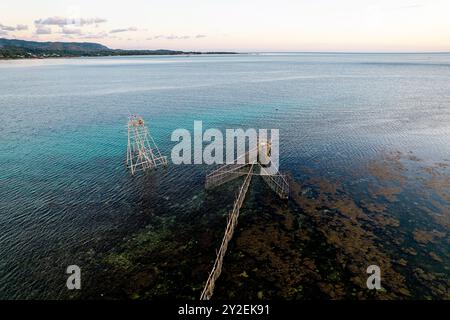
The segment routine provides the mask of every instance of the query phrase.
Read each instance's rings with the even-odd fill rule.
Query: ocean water
[[[94,256],[115,247],[147,223],[148,216],[173,210],[173,214],[189,216],[197,195],[203,191],[206,166],[171,166],[154,174],[131,176],[124,164],[127,141],[126,122],[129,111],[143,116],[162,152],[168,156],[175,143],[170,140],[171,132],[179,127],[193,130],[193,120],[202,120],[204,128],[280,128],[281,168],[301,180],[300,166],[311,166],[330,176],[365,163],[381,152],[395,150],[411,152],[427,164],[448,162],[450,158],[450,54],[260,54],[189,56],[112,57],[11,61],[0,61],[0,298],[65,298],[65,269],[68,265],[81,263],[86,255]],[[448,255],[442,264],[441,272],[448,272]],[[448,252],[448,244],[440,249]],[[448,234],[448,229],[436,226]]]

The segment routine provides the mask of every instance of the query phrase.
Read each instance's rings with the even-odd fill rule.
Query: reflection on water
[[[450,54],[389,55],[291,54],[194,57],[122,57],[87,59],[69,59],[0,63],[0,244],[0,297],[21,298],[113,297],[136,298],[172,297],[197,298],[211,268],[239,182],[231,183],[211,192],[204,191],[204,177],[209,168],[205,166],[173,166],[155,173],[133,177],[125,169],[126,132],[125,127],[128,110],[143,115],[163,153],[171,154],[170,133],[179,127],[192,130],[193,120],[202,120],[205,128],[280,128],[281,167],[292,176],[292,197],[288,203],[277,200],[258,178],[253,181],[214,296],[218,298],[421,298],[448,298],[449,258]],[[83,271],[83,290],[79,295],[65,290],[64,272],[68,264],[79,264]],[[382,267],[384,291],[375,293],[365,290],[366,268],[370,263]]]

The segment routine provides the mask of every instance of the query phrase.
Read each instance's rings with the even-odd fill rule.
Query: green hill
[[[27,49],[37,50],[56,51],[65,51],[88,52],[98,52],[111,50],[109,48],[100,44],[87,42],[83,43],[73,42],[41,42],[21,40],[11,39],[4,39],[0,38],[0,48],[14,47],[18,48]]]
[[[115,56],[138,55],[168,55],[191,54],[201,54],[201,52],[190,52],[167,50],[162,49],[158,50],[129,50],[111,49],[103,45],[97,43],[81,42],[43,42],[9,39],[0,38],[0,59],[13,59],[36,58],[63,57],[99,56]],[[208,52],[208,54],[215,53],[213,52]],[[227,52],[219,52],[223,54]]]

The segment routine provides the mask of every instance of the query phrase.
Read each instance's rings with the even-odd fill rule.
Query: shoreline
[[[188,52],[180,54],[143,54],[127,55],[129,54],[121,55],[86,55],[88,56],[83,55],[77,56],[61,56],[39,57],[28,57],[8,58],[0,57],[0,61],[7,61],[30,60],[39,60],[60,59],[84,58],[90,58],[113,57],[137,57],[156,56],[160,57],[164,56],[194,56],[217,55],[239,55],[247,53],[229,52],[223,52],[193,53],[186,53]]]

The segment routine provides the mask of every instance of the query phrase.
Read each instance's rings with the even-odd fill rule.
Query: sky
[[[98,42],[112,48],[133,49],[169,49],[211,51],[269,52],[321,51],[330,52],[387,52],[450,51],[450,0],[253,0],[38,0],[0,0],[0,37],[42,41],[67,41]]]

